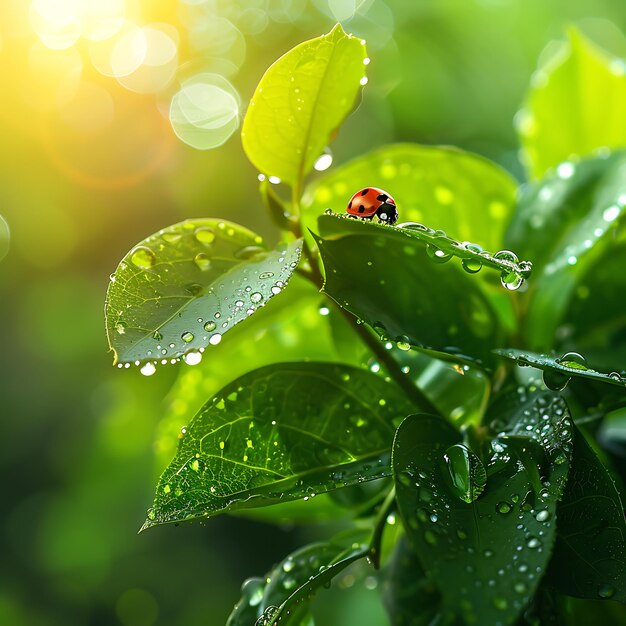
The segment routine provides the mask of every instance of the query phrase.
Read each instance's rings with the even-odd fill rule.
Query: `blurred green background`
[[[2,0],[0,7],[0,130],[0,318],[5,352],[0,380],[2,506],[0,517],[0,625],[223,625],[246,576],[261,575],[279,558],[306,541],[329,534],[331,530],[312,526],[278,527],[231,517],[215,519],[203,526],[163,527],[137,536],[165,457],[156,443],[179,367],[163,368],[152,378],[112,368],[104,333],[103,304],[109,275],[132,244],[165,226],[192,216],[217,216],[241,222],[272,240],[277,238],[259,202],[256,173],[243,156],[237,130],[247,102],[266,67],[296,43],[328,31],[336,20],[368,42],[370,80],[360,107],[343,128],[331,149],[337,164],[390,140],[453,144],[487,155],[521,177],[513,119],[543,51],[572,23],[613,52],[626,56],[626,5],[620,0],[246,0]],[[328,592],[320,623],[341,625],[386,623],[375,598],[374,579],[361,591]],[[179,400],[181,426],[194,411]],[[333,619],[327,614],[329,604],[341,609]],[[230,377],[226,359],[221,377]]]

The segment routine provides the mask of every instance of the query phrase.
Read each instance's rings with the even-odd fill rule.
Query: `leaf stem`
[[[380,507],[376,517],[370,542],[370,553],[369,557],[375,569],[380,569],[381,553],[382,553],[381,546],[384,530],[386,526],[388,517],[395,507],[395,487],[392,487]]]

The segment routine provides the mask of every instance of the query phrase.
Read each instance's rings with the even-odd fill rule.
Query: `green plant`
[[[368,62],[364,42],[336,27],[327,35],[299,45],[276,62],[263,77],[250,104],[241,133],[246,154],[261,173],[261,197],[283,236],[274,251],[258,235],[236,224],[213,218],[188,220],[157,232],[130,251],[111,278],[106,308],[108,338],[118,367],[140,366],[145,375],[170,362],[202,363],[203,376],[185,370],[171,393],[184,404],[162,427],[165,442],[193,405],[203,405],[179,437],[178,451],[162,476],[144,527],[250,512],[269,520],[344,520],[345,532],[285,557],[265,578],[248,580],[228,625],[309,624],[312,594],[356,561],[366,560],[382,570],[384,601],[393,624],[569,624],[586,611],[609,620],[615,603],[572,605],[572,598],[626,601],[626,523],[616,483],[623,460],[626,379],[620,370],[626,346],[622,302],[625,250],[621,217],[626,201],[626,153],[608,151],[626,143],[626,126],[596,116],[605,101],[624,103],[625,75],[614,61],[575,32],[539,74],[518,123],[524,146],[523,158],[534,179],[520,188],[506,172],[483,158],[450,148],[404,144],[386,146],[324,174],[305,187],[305,179],[358,98]],[[395,195],[403,224],[394,227],[339,216],[351,192],[368,185],[384,185]],[[273,184],[278,177],[292,192],[287,201]],[[595,370],[575,350],[586,353]]]

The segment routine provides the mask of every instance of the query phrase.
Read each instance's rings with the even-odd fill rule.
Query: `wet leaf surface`
[[[242,588],[242,597],[227,622],[227,626],[273,626],[277,624],[294,626],[309,623],[309,609],[313,595],[320,588],[330,584],[333,578],[351,564],[365,557],[368,551],[368,544],[355,541],[346,546],[347,542],[335,540],[331,542],[317,543],[306,546],[289,555],[266,574],[265,578],[249,579]]]
[[[487,249],[497,251],[502,244],[506,225],[512,214],[515,203],[516,182],[505,171],[493,163],[477,155],[453,148],[401,143],[388,145],[372,151],[326,173],[308,187],[303,199],[303,214],[306,225],[315,230],[317,218],[328,208],[339,213],[345,212],[348,200],[358,189],[370,186],[383,187],[394,197],[400,214],[399,222],[419,222],[445,230],[450,236],[459,240],[479,243]]]
[[[154,504],[143,528],[163,523],[209,517],[229,510],[265,506],[300,498],[313,498],[317,494],[390,475],[389,457],[395,424],[411,410],[411,406],[396,386],[365,370],[328,363],[284,363],[265,367],[243,376],[227,386],[206,403],[182,435],[177,455],[160,479]]]
[[[531,366],[544,371],[544,381],[551,388],[551,381],[563,385],[559,388],[564,388],[572,377],[583,378],[626,388],[626,378],[617,372],[609,373],[600,372],[588,367],[580,356],[575,353],[569,353],[570,357],[566,354],[559,358],[527,351],[512,349],[497,349],[496,354],[514,361],[523,366]],[[550,379],[546,379],[546,372],[554,375]]]
[[[461,442],[461,436],[447,421],[433,416],[417,415],[408,417],[396,432],[392,462],[399,509],[411,544],[421,562],[426,566],[442,597],[442,621],[460,619],[468,623],[489,624],[512,624],[531,599],[548,564],[555,536],[555,515],[557,502],[565,485],[571,450],[571,422],[566,405],[560,397],[521,388],[503,396],[490,407],[486,419],[493,439],[483,452],[488,477],[485,491],[470,504],[455,495],[445,457],[446,449]]]
[[[562,593],[577,597],[593,599],[611,599],[626,603],[626,523],[622,501],[611,476],[578,429],[574,431],[574,452],[567,486],[557,510],[558,520],[558,533],[548,579]]]
[[[600,148],[617,148],[626,146],[626,125],[623,114],[626,104],[626,67],[624,61],[607,53],[572,27],[565,42],[559,46],[546,63],[534,74],[524,107],[517,116],[516,121],[522,145],[522,157],[528,170],[533,177],[540,177],[548,170],[574,155],[585,156]]]
[[[270,252],[265,249],[261,238],[243,227],[218,219],[193,219],[171,226],[149,237],[133,248],[124,258],[112,276],[107,295],[106,310],[107,334],[117,365],[148,362],[146,374],[154,373],[154,364],[179,359],[191,352],[198,362],[205,348],[219,343],[223,335],[240,322],[246,319],[285,288],[300,259],[301,245],[299,241]]]
[[[395,228],[323,214],[318,221],[321,237],[317,239],[326,274],[324,291],[338,303],[373,328],[381,337],[394,342],[403,349],[415,347],[432,351],[445,358],[478,362],[487,367],[494,361],[489,347],[495,347],[500,331],[496,316],[490,304],[470,275],[449,263],[444,265],[431,259],[423,242]]]
[[[252,163],[265,175],[275,177],[291,185],[298,184],[310,170],[329,142],[333,133],[353,109],[365,79],[366,48],[361,39],[346,34],[338,24],[329,34],[300,44],[276,61],[263,76],[253,96],[243,124],[242,139],[245,152]]]

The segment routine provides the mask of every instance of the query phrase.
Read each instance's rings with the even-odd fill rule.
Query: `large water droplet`
[[[485,487],[486,483],[486,471],[481,461],[475,453],[463,444],[455,444],[447,449],[444,457],[450,477],[453,491],[463,501],[469,503],[473,502],[481,494]]]
[[[186,331],[181,335],[181,339],[185,342],[187,343],[191,342],[194,338],[194,336],[192,332]]]
[[[209,321],[205,323],[204,328],[205,330],[210,332],[216,329],[216,324],[213,320],[209,320]]]
[[[156,258],[153,252],[149,248],[142,246],[138,246],[131,254],[131,262],[137,267],[141,269],[149,269],[153,267],[156,262]]]
[[[210,337],[209,342],[212,345],[216,345],[220,343],[222,338],[222,334],[216,333]]]
[[[584,370],[588,370],[587,360],[581,354],[574,352],[568,352],[558,359],[556,359],[556,362],[563,366],[568,367],[574,369]]]
[[[545,386],[549,389],[553,391],[559,391],[564,390],[567,385],[571,379],[571,377],[562,373],[551,370],[545,370],[543,373],[543,379]]]

